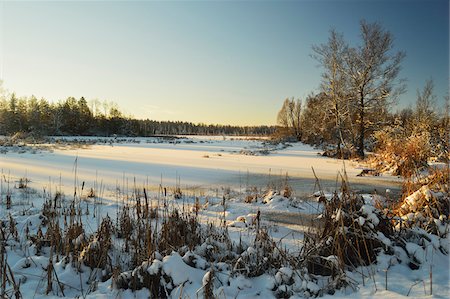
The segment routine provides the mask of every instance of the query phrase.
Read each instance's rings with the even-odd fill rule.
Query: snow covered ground
[[[27,235],[37,234],[40,227],[46,233],[47,228],[42,225],[42,204],[61,190],[66,195],[62,200],[68,205],[72,202],[75,187],[86,235],[92,235],[100,225],[101,218],[108,215],[114,220],[137,189],[149,189],[152,206],[161,205],[163,187],[168,188],[168,204],[181,210],[193,210],[197,205],[199,222],[219,225],[225,220],[230,239],[237,244],[242,242],[245,250],[243,258],[254,257],[255,220],[259,212],[262,218],[260,225],[265,227],[274,241],[294,255],[302,250],[304,234],[311,228],[311,224],[320,222],[316,217],[323,207],[320,203],[303,199],[317,190],[311,167],[313,167],[324,188],[329,191],[335,190],[337,173],[343,169],[343,162],[319,156],[316,149],[298,143],[287,147],[267,145],[263,140],[252,140],[196,137],[162,142],[154,138],[140,138],[118,143],[94,144],[85,148],[66,146],[55,148],[51,151],[21,151],[9,150],[0,156],[0,166],[2,170],[0,216],[5,228],[10,227],[10,214],[16,223],[17,237],[11,236],[7,246],[7,259],[24,298],[46,298],[48,266],[51,257],[48,247],[38,250],[30,242]],[[177,252],[157,258],[144,267],[148,273],[164,273],[171,281],[173,298],[190,298],[203,297],[203,290],[211,269],[215,268],[214,293],[218,298],[273,298],[277,294],[283,294],[283,288],[294,292],[293,298],[314,296],[326,281],[308,279],[297,275],[298,271],[286,265],[274,273],[267,273],[253,277],[238,274],[223,263],[209,264],[202,256],[204,247],[181,255]],[[430,297],[431,287],[430,272],[433,272],[433,298],[447,298],[449,294],[449,258],[436,249],[435,242],[449,242],[432,239],[426,250],[411,243],[409,253],[422,261],[421,267],[413,271],[405,264],[399,264],[397,260],[408,259],[404,256],[379,255],[377,264],[348,273],[349,277],[358,287],[339,290],[330,298],[384,297],[388,298],[409,297]],[[55,296],[62,295],[61,284],[66,297],[84,296],[95,298],[147,298],[150,292],[145,289],[135,291],[112,288],[112,279],[94,282],[99,273],[82,264],[79,270],[66,260],[53,257],[53,268],[59,281],[48,294]],[[351,184],[363,190],[398,188],[398,179],[390,177],[361,178],[356,176],[362,169],[359,165],[346,162],[345,169]],[[290,178],[290,184],[298,196],[288,199],[275,192],[265,192],[269,186],[282,190],[286,171]],[[112,251],[112,258],[127,261],[126,253],[119,251]],[[183,196],[177,199],[174,193],[177,184],[183,189]],[[12,195],[12,207],[6,210],[6,194]],[[30,179],[26,188],[19,189],[23,177]],[[96,189],[95,199],[87,197],[90,188]],[[190,255],[194,256],[195,267],[186,262]],[[364,194],[365,201],[373,202],[373,195]],[[124,277],[135,275],[122,269]],[[65,227],[65,219],[60,218],[60,227]],[[261,155],[261,150],[269,150],[269,155]],[[387,272],[388,280],[387,291],[385,281]],[[255,196],[255,200],[248,200],[249,196]]]

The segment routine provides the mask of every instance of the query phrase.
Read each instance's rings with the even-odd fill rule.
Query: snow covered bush
[[[162,266],[162,262],[156,259],[151,262],[144,262],[133,270],[124,272],[119,275],[116,280],[115,286],[120,289],[124,289],[139,290],[143,288],[147,288],[151,292],[152,297],[157,298],[168,298],[168,291],[166,288],[165,284],[171,284],[170,277],[163,277]]]
[[[334,276],[339,274],[346,266],[355,267],[362,265],[371,265],[376,259],[376,254],[386,246],[380,239],[378,235],[389,236],[392,234],[392,225],[388,218],[380,211],[374,207],[365,203],[362,197],[352,193],[342,193],[340,198],[336,192],[331,200],[326,202],[323,216],[324,220],[323,228],[317,234],[306,236],[305,244],[303,253],[306,260],[309,272],[318,275],[329,275]]]
[[[241,273],[249,277],[253,277],[261,275],[268,272],[271,270],[279,268],[282,264],[282,253],[268,233],[266,229],[261,229],[257,231],[254,243],[245,250],[239,257],[234,265],[234,272]]]

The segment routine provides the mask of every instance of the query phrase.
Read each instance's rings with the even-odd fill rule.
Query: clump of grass
[[[331,199],[323,201],[324,209],[322,216],[323,224],[314,231],[305,234],[305,240],[299,256],[299,264],[306,268],[309,275],[330,277],[328,283],[317,294],[332,293],[337,289],[348,286],[354,287],[354,283],[348,279],[346,273],[347,269],[354,270],[359,266],[367,266],[376,262],[377,254],[381,251],[389,251],[388,246],[380,240],[379,233],[390,239],[394,234],[393,227],[389,218],[381,211],[370,205],[366,205],[362,197],[351,191],[346,178],[342,177],[340,194],[336,191]]]
[[[118,229],[116,230],[118,239],[119,238],[123,238],[127,240],[129,240],[129,239],[132,234],[134,227],[132,219],[130,213],[130,208],[127,204],[118,214]],[[126,251],[128,252],[128,242],[126,242],[127,247]]]
[[[255,239],[252,246],[248,247],[240,256],[234,264],[234,270],[235,272],[244,274],[249,277],[255,277],[267,272],[271,269],[277,269],[281,266],[283,261],[282,256],[283,254],[270,236],[266,228],[257,229]]]
[[[8,215],[9,219],[9,231],[10,233],[17,242],[19,241],[18,235],[18,231],[16,226],[16,222],[12,216],[10,212]]]
[[[10,233],[8,234],[5,230],[1,224],[0,227],[0,298],[23,298],[20,289],[20,282],[16,281],[14,274],[7,260],[7,254],[6,247],[9,236],[8,238],[9,234],[15,235],[11,230],[15,230],[10,223]],[[8,285],[13,289],[8,290]]]
[[[346,147],[336,148],[332,147],[334,148],[329,148],[324,150],[322,154],[322,156],[335,158],[338,159],[343,159],[345,160],[354,159],[358,157],[356,149],[352,147]]]
[[[200,244],[201,239],[200,232],[200,225],[197,218],[188,214],[180,214],[175,208],[168,217],[164,219],[161,227],[160,238],[158,244],[159,251],[163,253],[168,253],[173,250],[177,250],[186,245],[189,249],[193,249],[195,245]]]
[[[282,196],[286,198],[291,198],[293,194],[293,190],[290,184],[289,183],[289,178],[288,173],[286,173],[285,178],[282,184],[281,193]]]
[[[49,223],[47,230],[42,240],[42,245],[46,247],[52,247],[53,252],[58,253],[64,254],[68,255],[68,251],[64,252],[64,250],[63,241],[68,247],[68,244],[67,239],[64,239],[59,225],[59,221],[53,221]]]

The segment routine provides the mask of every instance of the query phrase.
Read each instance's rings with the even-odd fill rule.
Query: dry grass
[[[199,229],[200,225],[195,215],[184,214],[180,214],[178,210],[173,210],[167,218],[163,220],[160,236],[158,244],[158,248],[161,253],[169,253],[174,250],[177,251],[182,247],[187,246],[191,251],[196,245],[201,244],[201,238]]]
[[[423,168],[427,167],[427,163],[432,154],[432,150],[430,144],[430,135],[427,133],[414,134],[410,136],[403,136],[402,132],[398,132],[391,128],[379,131],[375,133],[375,137],[377,146],[376,149],[377,155],[369,159],[369,163],[380,172],[390,172],[394,175],[401,175],[407,178],[414,175]]]

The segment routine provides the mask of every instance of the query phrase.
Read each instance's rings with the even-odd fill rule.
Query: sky
[[[416,90],[422,88],[428,79],[434,79],[437,104],[442,106],[449,87],[449,0],[398,0],[228,1],[11,1],[0,0],[0,75],[4,88],[21,96],[43,97],[51,101],[58,101],[70,96],[116,102],[123,111],[138,118],[244,125],[275,124],[277,113],[286,97],[305,98],[309,93],[319,91],[321,69],[312,56],[311,46],[327,42],[331,27],[342,33],[350,44],[357,45],[359,41],[359,23],[362,18],[370,22],[379,22],[395,36],[395,51],[401,50],[407,53],[399,76],[407,79],[408,91],[399,99],[398,108],[413,105],[416,99]]]

